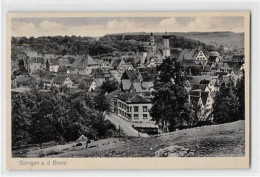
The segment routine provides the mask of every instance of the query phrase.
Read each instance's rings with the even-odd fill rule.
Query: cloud
[[[106,26],[107,31],[109,31],[109,33],[114,33],[131,32],[141,32],[149,30],[151,30],[151,27],[147,24],[143,22],[138,22],[130,20],[124,20],[120,21],[116,20],[111,20],[113,21],[109,21]]]
[[[55,22],[46,21],[42,21],[44,22],[41,22],[39,26],[41,30],[47,31],[62,30],[64,28],[63,24]]]
[[[83,36],[101,36],[106,34],[128,32],[162,32],[166,31],[173,32],[197,32],[220,31],[224,31],[243,32],[244,28],[243,27],[243,18],[231,17],[170,17],[159,20],[149,21],[144,20],[140,20],[132,18],[112,19],[103,24],[99,23],[93,24],[84,23],[76,25],[77,24],[72,25],[69,23],[62,23],[62,21],[51,19],[53,20],[42,19],[37,22],[28,20],[26,22],[23,20],[16,20],[12,22],[12,36],[28,36],[26,37],[34,36],[36,37],[41,36],[72,35]],[[73,20],[78,20],[74,18]]]
[[[160,21],[159,26],[163,28],[167,28],[168,31],[183,32],[201,32],[222,31],[244,32],[244,27],[243,22],[244,21],[239,18],[235,18],[217,17],[198,17],[193,20],[191,20],[188,22],[182,23],[180,19],[176,20],[176,19],[177,18],[174,17],[170,18],[164,19]]]
[[[13,23],[12,26],[12,36],[24,36],[29,37],[33,36],[37,37],[41,35],[38,35],[42,33],[42,32],[37,28],[39,27],[36,27],[36,25],[30,22],[16,22],[18,23]],[[43,34],[47,34],[45,33],[43,33]]]

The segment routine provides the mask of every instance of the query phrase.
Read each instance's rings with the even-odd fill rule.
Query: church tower
[[[140,62],[140,66],[143,66],[145,63],[147,58],[147,54],[148,54],[146,49],[147,48],[143,46],[142,48]]]
[[[169,36],[166,31],[165,34],[163,36],[163,57],[166,57],[164,58],[169,57],[170,57],[170,51],[169,40]]]
[[[153,34],[154,33],[151,33],[150,38],[150,42],[148,47],[148,51],[155,54],[156,53],[156,49],[155,40]]]

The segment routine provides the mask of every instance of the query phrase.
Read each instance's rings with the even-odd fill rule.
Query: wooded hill
[[[65,54],[73,55],[77,55],[89,53],[91,56],[110,53],[114,51],[126,52],[131,51],[136,52],[140,52],[145,42],[149,42],[149,35],[127,35],[120,34],[116,35],[107,35],[100,38],[87,37],[73,36],[54,36],[40,37],[36,38],[32,37],[28,38],[24,37],[12,37],[12,44],[13,48],[16,46],[25,46],[42,54],[46,54],[67,55]],[[206,49],[210,51],[215,49],[213,46],[207,45],[199,41],[188,39],[184,37],[174,36],[176,35],[170,35],[170,48],[195,48],[201,45]],[[155,35],[155,41],[158,46],[161,46],[162,42],[162,35]]]

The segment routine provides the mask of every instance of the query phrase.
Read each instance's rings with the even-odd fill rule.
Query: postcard
[[[250,167],[250,21],[250,12],[110,12],[72,13],[65,12],[61,13],[7,13],[6,34],[6,91],[6,166],[8,170],[69,169],[238,169]]]

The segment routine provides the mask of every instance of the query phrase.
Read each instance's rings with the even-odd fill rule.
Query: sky
[[[29,37],[34,36],[34,37],[45,36],[55,36],[59,35],[63,36],[67,35],[86,36],[94,37],[103,36],[107,34],[130,32],[166,32],[164,31],[172,32],[208,32],[223,31],[240,32],[244,32],[244,21],[243,17],[205,17],[199,16],[201,17],[77,17],[47,18],[12,18],[12,36],[20,37],[23,36]]]

